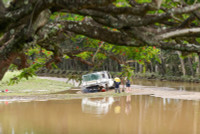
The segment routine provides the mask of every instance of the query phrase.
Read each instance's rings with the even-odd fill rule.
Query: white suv
[[[90,92],[91,91],[101,91],[103,89],[109,90],[108,89],[113,87],[114,85],[114,81],[109,72],[105,71],[100,71],[102,72],[96,72],[88,74],[82,76],[82,90],[85,91],[86,91],[86,90]]]

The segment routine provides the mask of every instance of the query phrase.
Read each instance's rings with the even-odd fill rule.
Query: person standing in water
[[[120,87],[119,87],[121,83],[121,82],[120,78],[116,77],[114,80],[115,88],[115,93],[118,93],[116,92],[120,93]]]
[[[131,84],[129,79],[127,79],[126,82],[126,90],[127,92],[131,92],[131,87],[130,89]]]

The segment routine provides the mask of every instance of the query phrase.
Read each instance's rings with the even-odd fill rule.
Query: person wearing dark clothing
[[[126,88],[127,92],[130,92],[132,90],[130,88],[131,84],[129,79],[127,79],[126,84]]]
[[[116,92],[120,93],[120,87],[119,87],[121,83],[122,82],[118,82],[114,81],[115,87],[115,93],[118,93]]]

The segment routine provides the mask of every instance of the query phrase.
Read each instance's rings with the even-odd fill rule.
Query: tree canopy
[[[69,43],[62,43],[77,35],[82,35],[105,42],[101,44],[105,47],[111,44],[115,46],[138,47],[144,47],[149,46],[153,48],[157,48],[183,51],[189,53],[194,52],[199,54],[200,50],[199,40],[200,30],[199,26],[200,12],[199,13],[200,4],[196,1],[189,0],[185,1],[181,0],[175,1],[168,0],[164,1],[160,0],[90,0],[14,0],[9,3],[11,4],[5,4],[5,1],[0,0],[0,80],[17,57],[21,57],[19,68],[24,68],[28,66],[24,55],[28,49],[37,45],[45,49],[53,52],[51,58],[47,64],[60,61],[60,57],[64,54],[71,58],[79,59],[80,61],[89,63],[83,59],[73,55],[88,51],[96,52],[97,49],[83,47],[74,49],[74,47],[70,48]],[[103,53],[113,57],[112,51],[116,53],[115,48],[106,48],[106,50],[111,50]],[[105,51],[100,46],[98,51]],[[64,45],[65,51],[59,46]],[[83,40],[88,40],[84,36]],[[121,50],[122,55],[125,54]],[[135,53],[136,49],[132,52]]]

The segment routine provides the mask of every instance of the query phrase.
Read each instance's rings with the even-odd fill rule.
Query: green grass
[[[21,72],[7,72],[2,81],[0,81],[0,91],[5,91],[7,88],[10,93],[6,93],[6,94],[16,94],[20,93],[25,94],[43,94],[56,92],[66,90],[70,88],[72,86],[68,84],[67,84],[64,82],[49,80],[44,79],[40,79],[36,77],[31,78],[28,80],[26,80],[24,79],[17,84],[12,85],[8,85],[7,82],[11,78],[15,75],[19,74]],[[5,93],[1,93],[1,94],[5,94]]]
[[[0,84],[3,83],[8,82],[6,81],[10,81],[8,80],[16,75],[19,75],[20,73],[20,71],[15,71],[13,72],[9,71],[7,72],[6,73],[3,78],[1,82],[0,80]]]
[[[0,80],[0,91],[5,91],[5,89],[8,89],[9,92],[8,93],[2,92],[0,92],[0,96],[3,97],[7,97],[7,99],[12,99],[12,97],[17,97],[20,99],[27,96],[32,97],[36,100],[45,99],[49,100],[52,99],[79,99],[84,97],[95,98],[112,96],[115,97],[124,96],[128,95],[127,93],[123,93],[123,92],[119,94],[114,93],[114,90],[110,92],[103,92],[84,94],[50,94],[53,93],[58,92],[70,89],[72,86],[63,82],[51,80],[40,79],[36,77],[30,78],[32,79],[26,80],[24,79],[17,84],[13,85],[7,85],[7,81],[15,75],[19,74],[21,72],[7,72],[5,76],[1,82]]]

